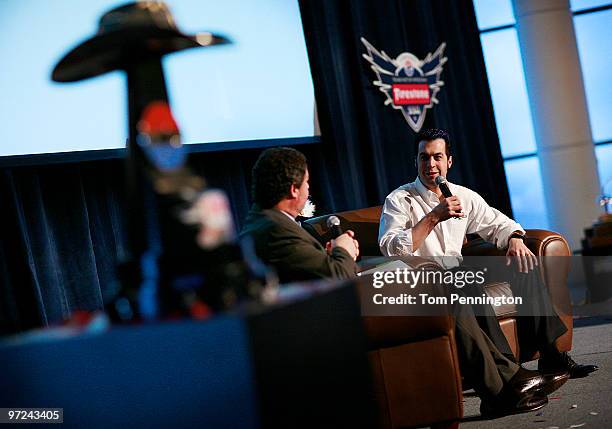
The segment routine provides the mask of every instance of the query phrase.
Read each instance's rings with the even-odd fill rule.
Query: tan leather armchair
[[[411,317],[364,317],[365,332],[368,339],[368,357],[371,365],[373,385],[378,406],[379,428],[397,428],[427,426],[440,422],[455,422],[463,416],[462,390],[458,359],[454,337],[454,320],[449,316],[415,316]]]
[[[454,340],[454,323],[451,317],[433,316],[429,317],[364,317],[364,323],[369,342],[369,355],[381,419],[381,427],[391,428],[430,425],[439,422],[451,422],[462,417],[461,379]],[[548,258],[550,256],[571,256],[567,241],[559,234],[543,230],[527,230],[527,245],[541,261],[541,272],[556,308],[569,331],[556,341],[560,351],[570,351],[572,342],[572,318],[569,291],[567,285],[569,262],[567,258]],[[382,206],[337,213],[343,230],[352,229],[359,241],[362,258],[366,260],[382,256],[378,244],[378,229]],[[520,355],[516,326],[516,309],[507,307],[497,313],[500,325],[516,357]],[[465,243],[462,253],[466,256],[504,255],[503,251],[479,238]],[[323,243],[331,239],[331,234],[326,225],[327,215],[307,220],[303,227]],[[487,285],[487,293],[491,295],[503,293],[509,290],[509,285],[502,283]]]

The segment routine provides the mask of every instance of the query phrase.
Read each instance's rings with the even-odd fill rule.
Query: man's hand
[[[448,198],[442,198],[440,203],[430,212],[421,219],[412,229],[412,251],[417,251],[437,224],[453,217],[460,218],[465,216],[462,212],[462,207],[459,198],[456,196],[452,196]]]
[[[326,243],[326,250],[330,253],[333,248],[338,247],[345,249],[355,261],[359,255],[359,245],[358,240],[354,239],[355,233],[351,230],[347,230],[347,231],[330,242]]]
[[[537,257],[531,252],[520,238],[510,238],[508,249],[506,256],[506,265],[509,266],[514,258],[516,262],[519,272],[526,273],[534,269],[534,267],[538,265]]]
[[[459,198],[456,196],[452,196],[447,198],[442,199],[440,203],[433,209],[431,213],[437,218],[438,222],[444,221],[454,217],[457,218],[463,217],[462,208]]]

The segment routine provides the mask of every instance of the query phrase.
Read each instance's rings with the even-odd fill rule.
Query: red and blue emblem
[[[379,51],[370,44],[363,36],[361,40],[367,50],[367,54],[362,55],[371,65],[371,69],[376,73],[377,80],[372,81],[386,97],[384,104],[390,105],[395,109],[401,110],[408,124],[415,132],[419,132],[423,124],[427,110],[439,102],[436,96],[444,82],[439,79],[447,58],[442,56],[446,45],[443,42],[433,54],[429,53],[422,61],[414,55],[407,52],[402,53],[394,59],[390,58],[384,51]]]

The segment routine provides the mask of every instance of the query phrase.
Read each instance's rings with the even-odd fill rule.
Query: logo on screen
[[[377,78],[373,83],[385,96],[384,104],[401,111],[408,124],[415,132],[419,132],[424,122],[427,110],[439,102],[436,96],[444,82],[439,79],[447,58],[442,56],[446,45],[443,42],[433,54],[429,53],[423,60],[408,52],[403,52],[393,60],[383,51],[379,51],[370,44],[363,36],[361,40],[368,53],[362,55],[370,64]]]

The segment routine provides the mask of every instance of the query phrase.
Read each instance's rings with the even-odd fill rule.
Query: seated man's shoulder
[[[414,198],[418,200],[419,196],[414,183],[409,183],[404,185],[403,185],[394,190],[386,197],[383,208],[383,215],[388,212],[398,210],[405,210],[412,206]]]
[[[477,194],[476,192],[467,187],[453,183],[450,184],[450,189],[453,194],[461,196],[462,195],[472,195]]]
[[[471,202],[476,200],[480,201],[484,201],[483,197],[477,192],[467,187],[459,185],[452,184],[451,191],[454,195],[465,198],[468,197]]]
[[[447,182],[450,190],[453,195],[456,195],[460,197],[463,196],[471,196],[478,195],[476,192],[469,188],[465,186],[457,184],[453,182]]]
[[[267,216],[261,212],[257,212],[255,213],[249,213],[245,221],[244,227],[241,232],[241,235],[247,234],[251,234],[254,232],[259,232],[266,231],[274,227],[275,223]]]
[[[260,211],[250,212],[245,222],[245,224],[241,232],[241,236],[245,235],[249,235],[261,237],[271,237],[287,235],[288,231],[293,230],[290,227],[292,221],[284,214],[280,212],[272,210],[262,210]]]
[[[477,192],[471,189],[464,186],[452,184],[451,188],[451,192],[455,195],[459,197],[466,213],[470,213],[474,210],[479,210],[483,208],[488,206],[488,204],[481,195]]]
[[[387,197],[387,199],[394,199],[412,195],[416,192],[416,187],[414,183],[415,182],[411,182],[400,186],[392,191],[391,191]]]

